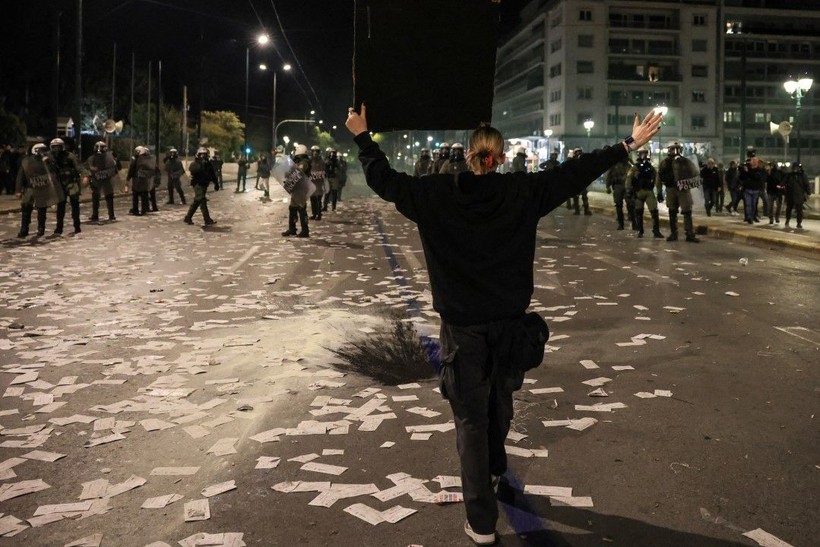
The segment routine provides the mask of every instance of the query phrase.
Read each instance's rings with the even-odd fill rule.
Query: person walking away
[[[497,167],[504,164],[504,137],[489,125],[477,128],[470,137],[467,159],[471,170],[457,175],[434,175],[418,178],[395,171],[368,132],[365,104],[359,115],[350,107],[346,125],[356,141],[367,184],[384,200],[394,203],[397,211],[417,225],[429,274],[434,309],[441,315],[441,366],[439,386],[443,397],[449,401],[454,417],[466,516],[464,531],[476,545],[493,545],[497,540],[498,508],[494,489],[507,469],[505,442],[514,413],[512,394],[523,385],[525,365],[517,352],[522,351],[519,335],[525,328],[523,320],[534,291],[533,270],[538,220],[557,207],[570,195],[576,194],[612,166],[627,157],[630,149],[645,144],[657,131],[661,116],[651,112],[641,123],[636,115],[631,137],[613,146],[591,152],[546,172],[497,174]]]
[[[713,206],[717,212],[721,209],[717,205],[717,198],[718,190],[721,184],[720,173],[714,159],[709,158],[701,170],[700,174],[702,181],[702,185],[704,196],[704,203],[707,217],[710,217]]]
[[[430,150],[426,148],[421,148],[420,155],[414,166],[414,176],[418,177],[428,175],[432,172],[432,161],[430,153]]]
[[[792,211],[795,210],[797,224],[796,225],[797,229],[802,229],[803,211],[803,206],[811,192],[809,182],[801,164],[797,162],[792,162],[791,167],[791,172],[787,175],[785,187],[786,199],[786,213],[785,226],[788,227],[790,223]]]
[[[626,179],[627,172],[631,166],[631,162],[627,158],[614,166],[607,171],[605,178],[606,192],[613,195],[617,224],[617,230],[624,230],[624,203]],[[627,209],[630,221],[634,224],[634,210],[627,205]]]
[[[516,151],[515,156],[512,161],[512,172],[527,172],[526,163],[526,148],[523,146],[519,146]]]
[[[306,145],[297,145],[293,155],[294,169],[286,176],[285,184],[292,184],[289,207],[288,229],[280,234],[285,237],[295,236],[303,238],[309,237],[309,229],[307,215],[307,199],[312,196],[311,182],[310,177],[311,161],[308,156],[308,151]],[[301,230],[297,233],[296,225],[297,217],[299,221]],[[293,179],[288,182],[288,178]]]
[[[338,156],[339,165],[338,176],[338,182],[337,201],[340,202],[342,201],[342,191],[346,185],[347,179],[347,175],[348,165],[343,154],[342,156]]]
[[[580,210],[579,197],[582,204],[583,203],[584,215],[588,216],[593,215],[589,206],[588,192],[586,187],[584,187],[580,194],[577,194],[571,197],[571,208],[574,209],[574,215],[580,215]],[[568,161],[580,157],[583,153],[582,148],[576,148],[568,155]],[[570,205],[570,200],[568,200],[566,204]]]
[[[23,157],[16,178],[16,195],[21,201],[21,227],[17,237],[24,238],[28,236],[33,210],[37,208],[37,236],[43,236],[45,232],[47,207],[58,202],[56,188],[59,184],[55,167],[48,153],[48,149],[45,144],[39,143],[32,146],[31,154]]]
[[[321,156],[321,151],[319,147],[315,145],[311,147],[311,155],[310,159],[311,163],[310,177],[316,188],[313,194],[310,198],[311,208],[311,219],[322,220],[322,198],[325,192],[326,175],[325,168],[325,163]]]
[[[747,150],[747,160],[739,169],[739,178],[740,184],[743,188],[744,216],[744,221],[748,224],[759,223],[760,219],[757,214],[757,202],[759,197],[759,193],[765,188],[766,174],[763,162],[756,155],[756,150],[750,146]]]
[[[248,159],[246,155],[240,155],[237,164],[238,171],[237,172],[237,184],[236,188],[235,193],[246,192],[246,188],[248,165]],[[241,184],[241,191],[240,188],[240,182]]]
[[[677,217],[679,210],[684,218],[684,229],[687,242],[699,243],[700,239],[696,237],[693,224],[692,211],[693,202],[690,190],[700,185],[700,177],[698,168],[693,162],[682,156],[682,146],[677,142],[672,142],[667,149],[667,157],[663,159],[658,169],[658,175],[666,190],[666,196],[669,213],[671,235],[667,236],[667,241],[677,241],[678,237]]]
[[[90,174],[90,183],[92,191],[92,213],[88,221],[99,222],[99,212],[101,197],[105,198],[109,221],[116,221],[114,210],[114,196],[113,179],[118,176],[117,162],[104,141],[98,141],[94,146],[94,153],[87,160],[87,167]]]
[[[167,204],[173,205],[175,203],[174,198],[175,192],[179,195],[180,201],[182,205],[187,204],[182,186],[181,179],[184,174],[184,166],[178,155],[178,149],[171,148],[167,160],[165,164],[168,181],[167,185],[168,199]]]
[[[269,182],[271,171],[271,164],[266,155],[262,154],[257,162],[257,173],[258,179],[261,183],[261,188],[264,192],[262,200],[270,200],[270,193]]]
[[[659,218],[658,203],[664,200],[662,188],[657,172],[651,162],[648,149],[640,149],[637,153],[637,161],[627,175],[626,185],[634,196],[634,206],[635,228],[638,232],[638,237],[642,238],[644,234],[644,222],[643,215],[645,207],[649,209],[653,224],[653,238],[664,238],[659,228]],[[657,200],[655,194],[653,190],[657,191]]]
[[[769,211],[768,209],[769,224],[779,224],[779,219],[783,203],[785,191],[785,174],[779,168],[776,162],[770,162],[766,185],[769,198]]]
[[[154,158],[150,154],[150,150],[144,146],[137,146],[128,169],[127,182],[131,185],[132,195],[132,207],[129,211],[129,215],[139,216],[146,215],[149,210],[149,191],[153,187],[156,174],[156,163]]]

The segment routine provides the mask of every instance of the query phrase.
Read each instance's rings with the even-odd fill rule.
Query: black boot
[[[623,209],[620,207],[616,207],[617,229],[618,230],[624,230],[624,216]]]
[[[309,237],[309,230],[307,216],[307,212],[306,207],[298,207],[298,213],[300,224],[301,231],[297,235],[297,237],[305,238]]]
[[[652,217],[653,225],[653,237],[658,238],[662,238],[664,237],[659,228],[659,212],[657,209],[650,212]]]
[[[114,195],[106,195],[105,198],[108,214],[108,221],[112,221],[116,220],[114,209]]]
[[[643,209],[635,209],[635,216],[634,220],[635,220],[636,229],[638,232],[637,237],[642,238],[644,234],[644,228]]]
[[[284,237],[292,236],[297,234],[296,226],[296,222],[299,209],[293,207],[289,207],[288,229],[280,234]]]
[[[677,212],[669,211],[670,224],[670,228],[671,234],[665,239],[668,241],[678,241],[677,216]]]
[[[167,192],[168,196],[167,200],[166,205],[174,205],[174,188],[170,180],[167,186]]]
[[[210,215],[207,203],[207,199],[201,204],[202,214],[203,212],[204,223],[206,226],[213,225],[217,223],[217,221],[213,220]]]
[[[80,206],[79,199],[79,195],[74,197],[70,198],[71,209],[74,232],[76,234],[81,232]]]
[[[682,213],[684,218],[684,228],[686,235],[686,242],[700,242],[699,238],[696,237],[694,230],[692,216],[692,211]]]
[[[135,192],[132,192],[132,207],[127,214],[132,215],[139,215],[139,209],[138,211],[139,203],[139,194]]]
[[[195,199],[195,202],[194,200],[189,208],[187,215],[185,216],[184,221],[187,224],[193,224],[192,218],[199,206],[199,204]]]
[[[177,188],[177,189],[180,198],[181,204],[185,205],[186,203],[186,201],[184,193],[181,187],[181,186]]]
[[[150,203],[151,209],[149,209],[153,212],[157,212],[158,211],[158,207],[156,199],[156,189],[152,189],[149,193]]]

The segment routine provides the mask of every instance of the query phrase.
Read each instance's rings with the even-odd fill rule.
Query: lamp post
[[[591,132],[595,124],[593,120],[588,120],[584,121],[583,125],[586,130],[587,136],[587,152],[589,152],[590,148],[590,142]]]
[[[653,110],[654,113],[659,115],[663,117],[667,114],[668,110],[668,106],[656,106]],[[661,159],[661,146],[660,127],[658,133],[658,165],[660,165]],[[661,126],[663,123],[661,121]]]
[[[246,45],[246,75],[244,119],[245,117],[245,129],[244,148],[247,152],[247,141],[249,114],[249,59],[250,45]],[[259,34],[256,39],[256,43],[262,46],[266,45],[271,40],[267,34]]]
[[[272,107],[271,144],[271,153],[274,154],[277,147],[276,140],[276,130],[277,92],[277,77],[278,71],[273,68]],[[290,64],[286,63],[282,65],[281,69],[286,72],[290,71],[292,67]],[[260,65],[260,69],[264,70],[268,68],[264,65]]]
[[[801,100],[811,88],[813,83],[813,79],[809,77],[803,77],[797,80],[791,79],[783,83],[784,88],[789,95],[796,101],[795,124],[797,131],[797,163],[800,163],[801,150],[800,129],[799,119],[801,107]]]

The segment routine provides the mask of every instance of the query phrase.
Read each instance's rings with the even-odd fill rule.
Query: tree
[[[245,124],[241,122],[236,113],[227,111],[202,111],[200,129],[201,139],[207,146],[219,150],[223,158],[229,157],[233,154],[240,152],[244,139]]]
[[[8,113],[2,105],[0,105],[0,144],[4,144],[21,145],[26,143],[26,124],[17,116],[11,113]]]
[[[326,150],[329,147],[338,150],[338,145],[329,132],[322,131],[319,126],[315,126],[314,129],[313,141],[319,146],[322,151]]]

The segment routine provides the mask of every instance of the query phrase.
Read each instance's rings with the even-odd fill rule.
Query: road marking
[[[820,346],[820,334],[817,333],[805,327],[794,326],[792,327],[774,327],[774,328],[783,332],[814,344]],[[807,338],[805,335],[813,335],[816,339]],[[793,331],[798,331],[804,335],[798,334]]]
[[[604,254],[599,254],[583,253],[594,259],[619,268],[619,269],[630,272],[639,277],[647,278],[656,283],[663,283],[672,284],[680,287],[680,283],[669,277],[661,275],[643,268],[635,266],[635,265]]]
[[[255,253],[259,251],[260,246],[254,245],[245,253],[233,264],[228,268],[228,272],[233,273],[252,257]]]
[[[399,246],[400,251],[403,256],[410,267],[414,272],[424,269],[424,267],[410,247],[411,246]]]

